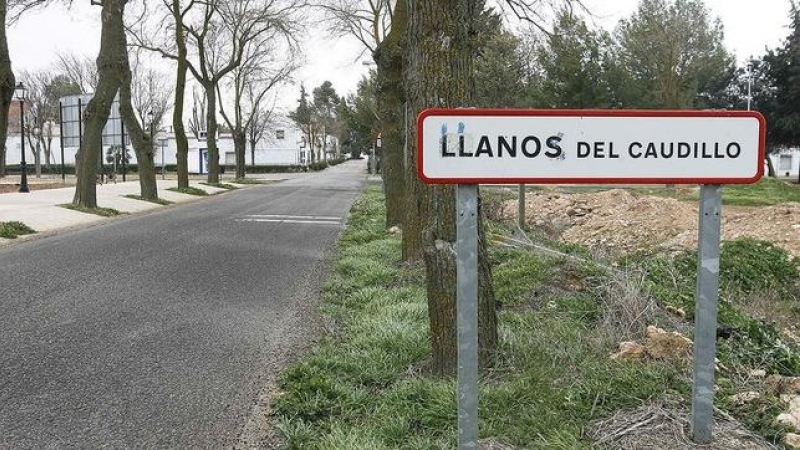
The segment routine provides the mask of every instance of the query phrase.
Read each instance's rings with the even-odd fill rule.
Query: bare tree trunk
[[[175,21],[176,39],[176,43],[178,51],[177,68],[177,73],[173,119],[173,128],[175,135],[177,150],[176,158],[177,162],[178,188],[189,188],[188,165],[188,155],[189,149],[185,126],[183,120],[187,73],[188,69],[187,58],[187,48],[186,44],[181,5],[180,0],[173,0],[172,5],[173,14]]]
[[[204,86],[207,98],[207,112],[206,116],[207,122],[207,131],[208,167],[208,183],[213,184],[219,183],[219,154],[217,142],[217,137],[218,125],[216,113],[217,109],[216,104],[217,101],[214,83]]]
[[[124,63],[120,63],[120,69],[122,79],[120,89],[120,113],[132,142],[136,154],[141,194],[143,200],[158,200],[158,195],[154,157],[154,144],[153,137],[143,130],[136,116],[131,103],[131,74],[130,69],[127,65],[127,57]]]
[[[99,159],[102,151],[102,131],[108,119],[113,101],[119,89],[120,81],[117,71],[117,50],[125,47],[125,42],[120,40],[120,36],[125,37],[123,23],[125,0],[103,0],[101,18],[102,22],[101,44],[97,62],[97,68],[99,81],[93,97],[87,105],[84,117],[85,126],[83,140],[76,159],[76,170],[78,177],[73,203],[78,206],[89,208],[97,208],[96,191],[96,179]]]
[[[13,100],[15,86],[16,82],[12,68],[8,46],[6,30],[7,18],[7,0],[0,0],[0,178],[5,177],[6,159],[6,144],[7,138],[9,109]]]
[[[41,141],[37,139],[36,144],[31,146],[34,152],[34,156],[35,176],[37,178],[41,178],[42,172],[41,150],[42,151],[41,145]]]
[[[255,167],[256,163],[255,162],[256,140],[252,140],[250,141],[251,161],[251,166]]]
[[[426,107],[470,107],[474,91],[475,23],[484,6],[483,0],[418,0],[409,2],[409,65],[408,95],[413,111],[417,112]],[[455,189],[451,186],[422,187],[418,188],[421,207],[424,211],[423,250],[426,271],[428,302],[432,344],[433,370],[440,375],[453,375],[457,367],[456,297],[456,265],[455,261],[456,221]],[[480,219],[479,258],[478,278],[479,344],[482,365],[488,365],[497,343],[496,311],[482,218]]]
[[[154,159],[154,145],[153,137],[142,128],[136,115],[132,103],[132,94],[131,90],[132,76],[127,50],[127,36],[125,32],[124,13],[114,17],[112,30],[115,34],[113,42],[116,46],[113,50],[115,66],[115,72],[119,85],[119,106],[120,116],[131,139],[137,159],[141,197],[146,200],[158,200],[158,195]],[[123,11],[126,0],[120,1]]]
[[[246,155],[247,137],[244,131],[234,133],[234,141],[236,161],[236,179],[242,179],[246,177]]]
[[[52,166],[51,159],[52,161],[52,138],[48,137],[44,143],[45,162],[45,166],[49,171]]]
[[[407,36],[407,2],[398,0],[392,19],[392,30],[378,46],[374,56],[377,66],[377,87],[379,115],[381,119],[382,146],[381,169],[386,201],[386,228],[403,225],[405,193],[403,140],[404,118],[405,86],[403,82],[404,60]]]
[[[314,133],[310,129],[311,125],[309,125],[309,129],[307,136],[310,162],[312,165],[316,160],[315,156],[316,150],[315,148],[316,146]]]
[[[775,178],[776,176],[776,172],[774,166],[770,157],[770,153],[768,151],[765,157],[765,159],[768,170],[768,177]]]

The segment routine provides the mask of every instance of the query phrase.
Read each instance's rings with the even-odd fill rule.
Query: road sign
[[[478,183],[560,183],[701,184],[698,266],[696,297],[694,372],[692,404],[692,437],[699,445],[712,443],[712,433],[720,256],[721,185],[755,183],[763,176],[766,138],[766,121],[758,112],[704,111],[566,110],[528,110],[432,109],[421,112],[418,120],[418,173],[423,182],[430,184],[458,184],[456,200],[457,226],[458,418],[458,450],[473,450],[477,447],[478,427],[477,245]]]
[[[766,135],[765,119],[758,112],[700,111],[574,110],[533,110],[433,109],[422,112],[418,120],[418,169],[421,179],[428,183],[462,184],[493,183],[515,184],[524,183],[545,184],[549,183],[714,184],[743,184],[756,182],[762,177]]]

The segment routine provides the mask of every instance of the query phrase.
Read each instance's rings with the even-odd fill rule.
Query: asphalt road
[[[36,240],[0,250],[0,449],[57,449],[232,448],[244,437],[250,446],[262,440],[263,398],[281,367],[302,349],[314,332],[316,301],[331,255],[353,200],[358,196],[366,177],[363,162],[352,162],[317,174],[273,185],[256,187],[146,215],[125,218],[88,229]]]

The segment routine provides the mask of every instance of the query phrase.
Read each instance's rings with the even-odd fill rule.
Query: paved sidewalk
[[[65,188],[34,191],[26,194],[16,193],[0,195],[0,222],[17,221],[22,222],[40,233],[50,232],[61,229],[77,227],[103,221],[109,219],[96,215],[69,210],[60,206],[72,202],[75,190],[74,186]],[[140,191],[138,180],[124,183],[97,185],[98,207],[112,208],[124,213],[134,213],[165,207],[154,203],[125,198],[128,195],[138,195]],[[167,190],[178,186],[176,180],[158,180],[159,197],[174,203],[183,203],[200,199],[205,197],[183,194]],[[212,195],[227,191],[195,182],[190,182],[190,186],[201,189]],[[7,244],[8,240],[0,239],[0,245]],[[238,187],[247,187],[247,185],[234,185]]]

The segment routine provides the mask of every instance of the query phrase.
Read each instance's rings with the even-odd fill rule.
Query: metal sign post
[[[692,433],[694,442],[701,444],[712,444],[713,409],[715,380],[716,339],[719,287],[721,216],[722,203],[721,198],[721,187],[717,185],[702,185],[701,192],[699,218],[699,228],[696,299],[694,365],[694,377],[692,403]]]
[[[524,231],[526,228],[526,184],[519,184],[518,188],[519,192],[518,199],[518,225],[520,229]]]
[[[457,283],[458,375],[458,450],[477,450],[478,434],[478,378],[479,374],[478,353],[478,311],[477,307],[478,287],[478,219],[478,184],[459,184],[457,188]]]

